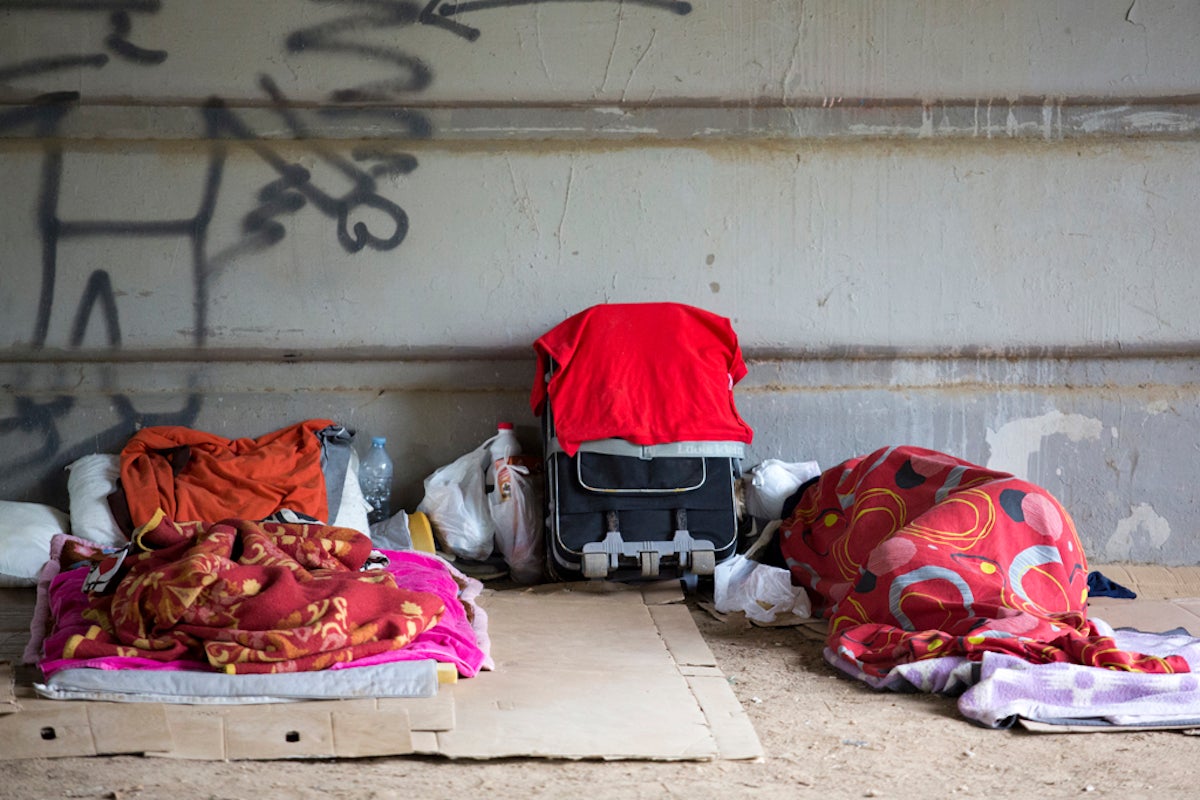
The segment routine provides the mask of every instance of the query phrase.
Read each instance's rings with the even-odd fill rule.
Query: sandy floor
[[[348,761],[199,763],[137,757],[50,759],[1,762],[0,798],[173,798],[404,798],[520,797],[525,798],[643,798],[818,797],[827,800],[870,797],[1051,797],[1190,798],[1200,796],[1200,739],[1175,732],[1051,735],[981,729],[960,718],[953,700],[934,696],[879,694],[833,673],[820,658],[821,643],[801,628],[765,629],[718,621],[692,603],[693,616],[755,726],[768,756],[757,762],[562,762],[529,759],[477,762],[411,757]]]

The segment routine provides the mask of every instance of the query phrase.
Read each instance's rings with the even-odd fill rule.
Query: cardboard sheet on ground
[[[1089,615],[1102,619],[1116,628],[1129,627],[1148,632],[1161,632],[1184,627],[1192,636],[1200,637],[1200,566],[1169,567],[1154,565],[1102,565],[1095,568],[1111,580],[1135,592],[1139,596],[1134,599],[1095,597],[1089,599]]]
[[[532,756],[574,759],[744,759],[762,756],[759,740],[684,604],[658,603],[662,596],[633,590],[593,591],[581,586],[574,590],[495,593],[483,600],[489,615],[496,671],[454,685],[457,719],[454,729],[437,734],[440,753],[457,759]]]

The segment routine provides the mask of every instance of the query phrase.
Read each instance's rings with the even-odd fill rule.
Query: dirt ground
[[[809,797],[836,800],[852,798],[1043,797],[1195,798],[1200,795],[1200,739],[1176,732],[1048,734],[978,728],[959,715],[954,700],[935,696],[882,694],[836,674],[821,659],[821,642],[805,628],[758,628],[744,622],[720,622],[690,599],[692,615],[759,734],[766,756],[755,762],[573,762],[521,759],[479,762],[417,757],[330,761],[198,762],[138,757],[43,759],[1,762],[0,799],[60,798],[264,800],[268,798],[374,798],[383,799],[495,797],[548,798],[654,798]]]

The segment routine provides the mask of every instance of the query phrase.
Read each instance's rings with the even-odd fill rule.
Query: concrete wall
[[[746,467],[770,457],[832,463],[886,444],[915,443],[1013,471],[1045,485],[1071,509],[1093,561],[1200,562],[1195,492],[1200,424],[1197,223],[1200,209],[1200,1],[738,2],[607,1],[345,2],[308,0],[125,0],[92,4],[29,0],[0,5],[0,497],[66,504],[64,466],[86,452],[116,452],[137,425],[184,424],[232,437],[259,435],[307,417],[330,417],[392,442],[400,506],[416,507],[424,475],[488,435],[497,418],[512,418],[529,448],[537,447],[536,420],[528,410],[532,340],[565,317],[595,303],[673,299],[731,317],[751,366],[737,404],[757,433]]]

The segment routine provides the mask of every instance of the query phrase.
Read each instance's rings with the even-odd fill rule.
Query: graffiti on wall
[[[152,236],[175,235],[194,240],[201,237],[212,199],[207,200],[193,219],[139,223],[135,221],[81,221],[62,218],[58,209],[63,185],[64,151],[57,138],[62,120],[79,99],[78,91],[59,91],[40,95],[28,104],[0,113],[0,131],[24,130],[43,143],[40,188],[33,210],[42,253],[40,290],[31,344],[40,349],[48,342],[58,276],[58,252],[63,241],[116,236]],[[108,30],[93,52],[50,55],[0,66],[0,83],[18,83],[23,78],[89,69],[103,69],[114,59],[146,68],[165,62],[168,52],[149,46],[136,35],[135,19],[161,10],[160,0],[118,0],[86,4],[28,0],[14,4],[20,10],[106,15]],[[21,475],[55,462],[68,463],[89,450],[81,444],[64,444],[58,423],[74,408],[74,398],[67,394],[45,397],[20,394],[19,387],[31,384],[30,369],[18,370],[11,416],[0,419],[0,441],[18,435],[26,446],[7,449],[14,455],[0,470],[0,476]],[[118,349],[122,342],[116,295],[109,270],[96,269],[86,276],[66,336],[69,347],[81,346],[92,318],[99,317],[107,346]],[[179,412],[149,417],[137,411],[129,397],[118,391],[109,396],[118,421],[95,434],[95,441],[110,444],[139,424],[193,420],[200,407],[199,394],[187,392]]]
[[[190,293],[190,315],[182,331],[193,349],[208,345],[211,281],[229,266],[281,243],[303,214],[325,218],[339,247],[350,256],[364,250],[386,251],[400,247],[409,233],[409,216],[383,186],[417,170],[418,160],[401,142],[435,135],[427,115],[400,105],[430,87],[435,74],[429,64],[405,50],[403,37],[424,26],[473,43],[484,33],[478,21],[498,22],[495,11],[540,3],[564,3],[570,0],[475,0],[471,2],[380,0],[309,0],[335,12],[322,22],[296,28],[282,38],[283,53],[289,60],[318,55],[359,63],[384,77],[336,88],[315,108],[292,102],[268,72],[258,73],[255,86],[263,108],[282,123],[287,147],[260,134],[245,113],[216,95],[195,110],[203,122],[206,156],[201,184],[185,213],[168,218],[140,219],[117,216],[85,220],[64,211],[64,197],[74,180],[69,150],[64,148],[63,125],[85,100],[75,88],[78,72],[123,67],[151,74],[172,59],[169,50],[149,38],[147,21],[164,10],[163,0],[18,0],[5,6],[9,24],[21,13],[60,14],[66,26],[85,17],[99,23],[96,41],[79,52],[47,53],[6,64],[0,54],[0,84],[19,89],[23,80],[61,77],[64,86],[0,110],[0,134],[33,138],[40,146],[40,182],[31,208],[41,252],[41,278],[30,345],[38,351],[63,342],[67,349],[95,349],[98,334],[101,348],[116,352],[130,345],[122,331],[119,297],[136,287],[123,286],[119,269],[85,266],[65,275],[62,254],[67,245],[82,251],[101,240],[176,241],[189,255],[183,280]],[[142,409],[111,374],[97,390],[110,400],[111,418],[83,442],[66,443],[60,426],[75,407],[75,395],[65,392],[22,393],[21,387],[32,385],[32,365],[10,387],[8,416],[0,417],[0,442],[22,436],[22,445],[0,465],[0,482],[66,464],[89,452],[118,449],[132,431],[143,425],[194,425],[203,406],[198,365],[172,409]],[[225,189],[229,147],[248,148],[273,176],[258,187],[235,241],[212,242],[212,223]],[[318,118],[367,123],[385,114],[396,139],[338,149],[323,143],[314,123]],[[598,0],[687,15],[692,4],[668,0]]]
[[[103,48],[93,53],[52,55],[0,67],[0,83],[42,74],[85,68],[102,68],[109,63],[111,56],[136,64],[153,65],[162,63],[167,57],[166,51],[142,46],[131,37],[134,27],[134,14],[157,13],[161,7],[161,0],[111,0],[107,2],[65,3],[60,0],[17,0],[7,4],[10,9],[72,13],[107,13],[111,30],[102,41]]]
[[[468,0],[464,2],[448,2],[444,0],[430,0],[420,13],[420,23],[442,28],[470,41],[478,39],[481,34],[481,30],[464,23],[459,18],[472,12],[509,7],[568,2],[572,0]],[[606,0],[613,3],[643,6],[667,11],[681,15],[689,14],[692,10],[692,3],[680,0]]]

